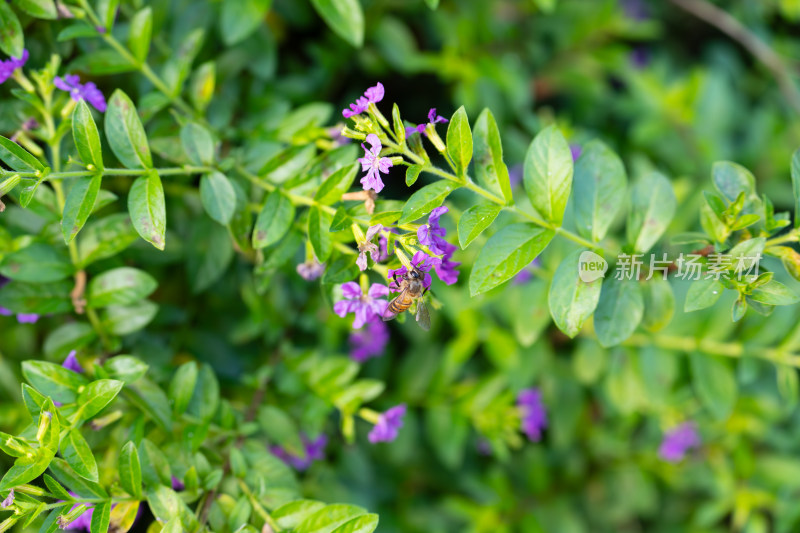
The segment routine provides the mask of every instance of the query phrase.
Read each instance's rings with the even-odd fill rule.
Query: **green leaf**
[[[148,490],[146,495],[149,506],[153,514],[159,522],[165,523],[174,518],[179,518],[180,508],[179,497],[175,491],[165,486],[161,485],[152,490]]]
[[[619,157],[602,142],[595,140],[585,145],[575,166],[574,183],[574,205],[575,223],[579,233],[595,242],[601,241],[605,236],[610,226],[622,205],[620,200],[623,196],[627,185],[625,168]]]
[[[425,428],[428,439],[438,457],[447,468],[454,470],[459,468],[463,464],[466,441],[469,435],[470,429],[469,421],[451,407],[446,405],[431,406],[425,413]]]
[[[541,131],[530,144],[525,157],[524,166],[524,186],[531,203],[538,213],[548,221],[560,225],[563,219],[564,211],[572,188],[573,163],[570,148],[559,129],[553,124]]]
[[[203,364],[198,374],[197,384],[187,411],[204,421],[210,421],[213,417],[217,410],[219,405],[219,383],[215,374],[211,367],[207,364]]]
[[[95,416],[101,411],[119,394],[124,384],[122,381],[109,379],[100,379],[92,382],[82,389],[78,396],[77,401],[78,408],[74,414],[69,417],[77,424]]]
[[[101,319],[103,327],[108,331],[116,335],[127,335],[140,330],[146,326],[155,316],[158,311],[158,305],[145,299],[136,303],[127,305],[114,305],[106,307]]]
[[[59,499],[68,500],[72,499],[73,497],[61,484],[48,474],[44,474],[43,478],[45,485],[49,491]]]
[[[215,159],[214,146],[214,141],[210,132],[202,126],[194,122],[188,122],[181,130],[180,136],[183,148],[190,161],[194,164],[199,165],[212,165]]]
[[[749,295],[751,299],[761,303],[772,305],[789,305],[794,304],[800,301],[800,297],[793,291],[778,281],[772,280],[767,283],[753,290]]]
[[[364,14],[359,0],[311,0],[313,5],[317,12],[331,29],[338,35],[353,46],[359,48],[363,45],[364,35]]]
[[[693,281],[688,290],[684,307],[684,312],[689,312],[707,308],[713,305],[722,295],[724,287],[721,281],[712,278]]]
[[[355,279],[359,273],[358,268],[354,263],[352,256],[346,256],[338,259],[326,268],[322,276],[321,282],[324,284],[340,284]]]
[[[26,282],[42,283],[58,281],[67,278],[75,271],[69,259],[62,249],[57,249],[47,244],[35,242],[28,246],[8,254],[0,262],[0,274],[10,279]]]
[[[701,402],[710,412],[715,419],[722,420],[726,419],[732,411],[736,402],[737,394],[737,385],[733,370],[728,365],[725,361],[718,357],[695,352],[690,355],[692,378],[695,391]]]
[[[14,170],[22,172],[41,171],[45,172],[45,167],[38,159],[14,142],[0,135],[0,160]],[[2,9],[8,5],[4,3],[0,3],[0,28],[3,28],[2,17]]]
[[[62,358],[72,350],[76,350],[86,346],[96,339],[97,335],[93,328],[88,324],[84,322],[73,322],[64,324],[53,330],[47,336],[44,343],[44,352],[48,359]]]
[[[338,169],[325,180],[320,187],[314,197],[317,202],[324,205],[331,205],[341,200],[342,195],[348,191],[352,184],[359,167],[357,163]]]
[[[588,283],[582,280],[579,275],[580,270],[580,258],[583,252],[578,250],[563,260],[556,271],[549,289],[548,301],[551,314],[557,327],[572,339],[579,333],[583,324],[594,312],[599,302],[602,285],[602,277]]]
[[[150,487],[155,487],[164,484],[171,484],[171,471],[169,463],[163,452],[152,442],[145,438],[140,443],[138,448],[140,459],[143,479],[145,484]]]
[[[193,292],[198,293],[207,289],[222,277],[233,259],[234,253],[232,242],[228,229],[209,219],[203,217],[196,223],[192,229],[190,245],[191,249],[188,264],[189,279]]]
[[[183,89],[183,85],[191,70],[191,66],[202,46],[205,35],[205,28],[199,27],[187,33],[182,40],[179,47],[175,50],[162,69],[162,77],[171,95],[176,97],[180,95]]]
[[[555,233],[551,230],[547,230],[529,223],[520,223],[506,226],[491,237],[486,244],[480,251],[472,270],[469,283],[471,297],[485,292],[508,280],[533,261],[542,251],[552,239]]]
[[[74,182],[66,198],[61,225],[63,237],[67,244],[71,242],[82,228],[93,211],[96,200],[101,186],[102,174],[95,174],[97,175],[77,178]]]
[[[88,382],[83,376],[65,368],[60,365],[49,362],[32,360],[22,362],[22,373],[25,378],[35,389],[61,403],[70,403],[75,402],[78,396],[78,390],[86,386]]]
[[[332,533],[372,533],[377,528],[379,521],[379,516],[376,514],[365,514],[347,522],[334,529]]]
[[[222,38],[226,45],[231,46],[243,40],[253,33],[261,24],[265,24],[265,16],[273,0],[226,0],[222,5],[222,9],[220,21],[220,31]]]
[[[127,72],[135,71],[137,67],[130,61],[114,49],[100,49],[84,53],[69,64],[69,70],[73,70],[83,71],[95,75],[104,75],[119,74]]]
[[[405,181],[407,186],[410,187],[416,182],[422,170],[422,165],[409,165],[406,171]]]
[[[763,237],[756,237],[739,243],[731,249],[728,253],[732,265],[736,274],[744,277],[749,272],[757,267],[760,262],[767,240]],[[752,272],[750,275],[755,276]]]
[[[671,184],[667,178],[658,172],[650,172],[642,177],[633,187],[631,193],[631,203],[627,221],[627,240],[636,252],[643,253],[648,251],[658,240],[667,228],[673,217],[677,206],[677,201]]]
[[[144,271],[129,267],[119,267],[105,272],[91,279],[87,293],[89,308],[106,307],[112,305],[126,305],[135,303],[148,296],[154,292],[158,285],[156,280],[150,275]]]
[[[44,19],[53,20],[57,18],[57,12],[55,4],[53,0],[14,0],[13,3],[23,11],[32,16],[37,18]]]
[[[98,482],[98,467],[91,449],[78,428],[73,428],[61,441],[60,448],[61,456],[73,469],[80,476],[94,482]]]
[[[88,224],[84,230],[78,244],[80,262],[79,267],[83,268],[98,260],[114,256],[129,246],[138,239],[128,214],[118,213]]]
[[[111,149],[122,164],[128,168],[149,168],[153,166],[150,150],[145,132],[134,105],[128,96],[118,88],[110,98],[105,116],[105,130]]]
[[[75,109],[72,116],[72,126],[73,138],[77,149],[81,159],[86,165],[94,165],[95,169],[102,171],[104,168],[100,138],[98,130],[90,109],[84,100],[80,100],[76,105]]]
[[[259,425],[271,442],[284,448],[292,454],[304,457],[306,452],[305,447],[300,437],[298,429],[294,422],[285,412],[278,408],[273,406],[264,406],[259,409],[258,416]]]
[[[145,62],[149,51],[152,32],[152,8],[146,7],[136,13],[131,20],[130,25],[128,44],[133,56],[141,63]]]
[[[142,477],[141,468],[138,450],[133,442],[129,441],[123,447],[119,457],[118,465],[121,485],[124,490],[135,499],[141,499],[142,491]]]
[[[398,105],[394,102],[392,109],[392,117],[393,129],[399,145],[403,145],[406,140],[406,131],[405,126],[400,113]]]
[[[227,177],[223,174],[219,172],[215,172],[205,175],[201,179],[200,188],[201,200],[206,213],[214,220],[223,225],[227,225],[231,220],[234,214],[236,207],[236,194],[234,189]]]
[[[746,198],[755,195],[755,178],[750,171],[738,164],[727,161],[719,161],[714,163],[712,170],[712,178],[716,187],[723,196],[730,202],[735,202],[740,193],[744,193]]]
[[[0,306],[8,309],[14,313],[32,313],[41,315],[51,313],[65,313],[73,309],[70,293],[74,284],[67,280],[50,283],[35,283],[13,282],[8,284],[0,289]]]
[[[55,477],[68,489],[82,498],[95,498],[106,499],[109,497],[105,490],[97,483],[84,478],[78,475],[67,462],[60,458],[56,458],[48,465]]]
[[[317,259],[321,262],[325,262],[329,259],[332,252],[333,246],[330,230],[332,219],[331,215],[317,206],[313,206],[309,211],[308,220],[308,236]]]
[[[344,413],[354,413],[363,404],[373,400],[379,396],[385,389],[385,385],[382,381],[371,379],[361,379],[350,385],[339,393],[334,396],[333,401],[334,405]]]
[[[290,199],[278,190],[274,190],[267,198],[256,220],[252,243],[254,248],[259,249],[269,246],[278,242],[289,230],[294,221],[295,213],[295,208]]]
[[[644,301],[641,288],[638,281],[626,280],[618,280],[613,278],[604,282],[600,297],[600,301],[596,309],[594,317],[594,325],[596,334],[601,345],[605,347],[615,346],[626,340],[631,335],[642,320],[644,309]]]
[[[107,533],[109,530],[111,510],[112,503],[109,500],[96,505],[93,509],[90,525],[90,533]]]
[[[487,228],[492,224],[502,210],[502,206],[490,203],[476,205],[470,208],[461,215],[458,224],[458,235],[461,248],[464,249]]]
[[[794,217],[794,227],[796,228],[800,227],[800,216],[797,215],[800,213],[800,148],[793,153],[791,164],[791,176],[793,191],[795,209],[794,210],[795,216]]]
[[[88,38],[97,37],[99,33],[98,33],[97,29],[89,25],[85,24],[85,22],[77,22],[63,28],[57,35],[57,41],[62,42],[80,38]]]
[[[21,458],[17,459],[12,467],[7,470],[0,481],[0,490],[6,490],[32,481],[41,475],[47,468],[49,463],[55,454],[42,450],[32,458]]]
[[[655,277],[645,283],[643,289],[643,293],[645,304],[645,309],[641,325],[649,331],[653,332],[661,330],[669,324],[674,314],[675,306],[675,299],[671,285],[666,279]]]
[[[345,504],[334,504],[326,506],[309,516],[295,528],[295,533],[330,533],[340,526],[355,518],[367,514],[365,509],[357,506]]]
[[[198,368],[196,363],[192,362],[188,362],[179,367],[170,383],[169,390],[169,397],[173,404],[173,411],[176,415],[180,415],[184,413],[189,405],[194,392],[198,376]]]
[[[6,2],[0,2],[0,51],[4,52],[6,55],[18,58],[22,57],[24,46],[24,38],[22,28],[18,18]],[[1,152],[0,159],[3,159]]]
[[[283,529],[290,530],[295,528],[302,522],[310,516],[325,507],[324,503],[312,500],[297,500],[285,504],[274,510],[271,514],[278,524]]]
[[[464,106],[461,106],[453,115],[449,123],[446,136],[447,146],[447,152],[457,167],[459,176],[465,175],[473,154],[473,142],[472,133],[470,129],[469,122]]]
[[[128,198],[128,208],[133,226],[142,238],[160,250],[164,250],[165,246],[166,216],[164,191],[159,175],[155,169],[136,179],[131,187]]]
[[[474,167],[477,180],[482,185],[497,194],[501,194],[507,204],[512,204],[513,198],[508,169],[503,160],[503,149],[499,130],[495,119],[491,111],[487,108],[482,111],[477,120],[474,127]]]
[[[458,185],[452,181],[440,180],[425,186],[413,193],[404,206],[398,224],[405,224],[414,221],[433,210],[435,208],[441,206],[445,199]]]
[[[149,366],[138,358],[133,356],[123,355],[117,355],[107,360],[103,365],[103,370],[107,373],[110,378],[121,380],[126,384],[135,382],[142,378],[147,373]]]

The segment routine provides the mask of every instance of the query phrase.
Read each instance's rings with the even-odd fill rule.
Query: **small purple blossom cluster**
[[[60,90],[70,93],[71,98],[75,101],[85,100],[101,112],[105,112],[107,108],[105,97],[92,81],[81,85],[79,75],[68,74],[63,77],[55,77],[54,84]]]
[[[13,75],[14,71],[23,67],[27,61],[29,56],[29,51],[24,49],[20,58],[11,57],[4,61],[0,61],[0,85],[6,81]]]
[[[369,441],[374,444],[381,442],[390,442],[396,439],[403,424],[403,419],[407,409],[405,404],[401,404],[387,410],[378,416],[378,419],[368,436]]]
[[[695,423],[691,422],[685,422],[666,432],[662,442],[659,448],[659,455],[662,460],[675,463],[681,461],[689,450],[697,447],[702,443]]]
[[[527,436],[530,441],[537,442],[541,440],[543,430],[547,427],[548,423],[547,414],[542,399],[540,390],[535,388],[521,390],[517,398],[517,405],[521,414],[521,424],[522,430]]]
[[[348,108],[343,110],[342,113],[343,117],[347,119],[365,112],[370,104],[379,103],[383,98],[385,93],[384,86],[379,81],[376,86],[368,88],[365,92],[363,96],[358,98],[355,103],[350,104]]]
[[[389,342],[389,330],[385,323],[381,320],[374,320],[369,322],[359,330],[353,331],[349,336],[348,341],[350,345],[350,357],[357,362],[362,363],[371,358],[381,356]]]
[[[434,125],[438,123],[445,123],[449,122],[446,118],[436,114],[436,108],[430,108],[428,115],[428,122],[420,124],[416,126],[412,126],[406,127],[406,135],[407,137],[417,133],[423,134],[427,136],[426,130],[428,124]]]
[[[361,178],[361,182],[365,191],[371,189],[378,193],[385,187],[379,173],[388,174],[389,170],[393,165],[391,159],[386,157],[380,157],[380,153],[382,146],[379,137],[375,134],[369,134],[366,138],[367,143],[371,144],[371,148],[367,149],[362,142],[362,147],[365,151],[364,157],[357,159],[362,166],[362,170],[367,174]]]
[[[314,461],[324,459],[324,451],[328,441],[326,434],[322,434],[315,439],[310,439],[304,435],[301,436],[305,451],[305,456],[302,457],[289,452],[280,446],[274,445],[269,448],[271,453],[283,461],[283,462],[299,471],[304,471],[308,469]]]
[[[421,226],[418,230],[417,234],[420,244],[428,247],[434,254],[442,255],[441,259],[437,260],[434,264],[437,275],[445,284],[451,285],[457,282],[459,273],[456,269],[460,264],[451,260],[454,253],[458,248],[444,239],[447,230],[440,225],[439,220],[443,214],[447,213],[450,210],[445,206],[440,206],[432,211],[429,216],[428,224]]]

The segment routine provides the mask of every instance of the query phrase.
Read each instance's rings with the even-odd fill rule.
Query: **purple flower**
[[[408,137],[415,133],[419,133],[427,135],[426,131],[427,124],[447,123],[449,121],[444,117],[440,116],[436,114],[436,108],[430,108],[428,115],[428,123],[418,124],[420,125],[406,127],[406,136]]]
[[[433,268],[437,266],[441,263],[441,259],[429,256],[424,251],[418,251],[412,258],[411,263],[424,274],[423,282],[424,288],[429,288],[432,282],[432,278],[428,272]],[[399,278],[409,273],[407,269],[404,265],[400,269],[388,269],[388,277],[391,281],[395,275]],[[390,291],[397,292],[401,289],[393,280],[388,287]]]
[[[24,49],[21,58],[10,57],[8,60],[0,61],[0,84],[4,83],[8,79],[13,75],[14,71],[24,66],[28,59],[29,55],[27,49]]]
[[[662,442],[659,448],[659,455],[662,460],[670,462],[678,462],[682,460],[689,449],[699,446],[701,442],[699,434],[695,423],[691,422],[686,422],[679,425],[666,433]]]
[[[368,173],[359,181],[362,183],[364,190],[372,189],[378,194],[384,187],[379,173],[388,174],[389,168],[393,166],[390,158],[380,157],[380,153],[382,145],[377,135],[373,134],[369,134],[365,139],[372,147],[368,150],[363,144],[361,145],[365,152],[364,157],[358,159],[362,166],[362,170]]]
[[[513,285],[521,285],[527,283],[533,279],[534,275],[529,268],[532,267],[536,267],[540,266],[541,262],[539,257],[537,257],[525,268],[518,273],[512,280]]]
[[[516,187],[522,183],[523,179],[523,165],[519,164],[515,164],[509,168],[509,178],[510,184],[512,188]]]
[[[368,228],[364,242],[358,245],[359,254],[356,263],[360,271],[366,270],[368,262],[367,261],[367,253],[371,256],[374,262],[379,262],[380,258],[380,251],[377,245],[371,242],[375,235],[383,229],[383,225],[377,224]]]
[[[15,497],[15,493],[13,488],[12,488],[9,493],[7,497],[0,504],[0,508],[7,508],[14,504]]]
[[[374,444],[381,442],[390,442],[395,440],[398,435],[399,430],[403,425],[403,418],[406,413],[406,404],[401,404],[391,408],[380,415],[377,422],[368,435],[369,441]]]
[[[311,465],[313,461],[324,459],[324,450],[327,444],[327,436],[322,434],[316,439],[310,440],[304,435],[301,436],[305,449],[305,457],[301,457],[290,453],[281,447],[276,445],[270,447],[270,452],[287,464],[299,471],[304,471]]]
[[[355,319],[353,323],[353,328],[356,329],[360,328],[366,323],[383,315],[388,305],[388,301],[378,298],[389,295],[389,288],[381,284],[373,284],[369,289],[367,294],[362,294],[361,289],[357,283],[353,282],[346,282],[342,287],[344,299],[337,302],[334,306],[334,312],[341,317],[351,312],[355,314]]]
[[[179,479],[173,475],[172,477],[171,475],[171,485],[173,490],[178,491],[183,491],[185,488],[185,484]]]
[[[35,323],[39,320],[39,315],[30,313],[32,314],[17,313],[17,319],[18,323]]]
[[[13,315],[13,312],[10,310],[6,308],[2,307],[0,307],[0,315],[5,316],[9,316]]]
[[[325,271],[325,263],[319,263],[315,257],[303,263],[298,264],[296,268],[297,273],[304,279],[307,281],[312,281],[320,277]]]
[[[396,231],[392,228],[385,228],[381,233],[379,240],[379,247],[378,262],[382,262],[387,260],[389,256],[388,243],[389,245],[388,233],[393,233]]]
[[[570,144],[570,150],[573,161],[573,162],[577,160],[580,156],[582,152],[582,148],[580,145],[576,144]]]
[[[365,91],[364,96],[358,98],[355,103],[349,105],[349,109],[344,109],[342,112],[344,118],[348,118],[357,115],[366,111],[370,103],[378,103],[383,99],[385,91],[382,83],[378,82],[376,86],[369,88]]]
[[[448,243],[448,247],[440,262],[435,267],[436,272],[441,281],[448,285],[454,285],[458,280],[459,272],[455,269],[462,263],[452,261],[451,259],[454,252],[457,248],[456,246]]]
[[[54,85],[59,89],[70,93],[71,98],[76,101],[85,100],[99,111],[103,112],[107,109],[106,101],[102,93],[92,81],[81,85],[79,76],[69,74],[62,77],[54,77]]]
[[[370,321],[360,330],[352,332],[349,337],[350,351],[350,355],[352,359],[360,363],[365,361],[372,357],[377,357],[382,355],[389,341],[389,329],[383,321]]]
[[[650,54],[647,48],[643,46],[636,46],[630,54],[630,62],[634,68],[639,69],[643,69],[649,65],[650,59]]]
[[[418,239],[421,244],[428,247],[434,254],[439,255],[444,254],[450,245],[444,238],[446,234],[446,229],[440,226],[439,221],[440,217],[450,210],[445,206],[441,206],[434,209],[429,215],[428,224],[420,226],[417,233]]]
[[[77,373],[83,373],[84,370],[79,363],[76,357],[76,350],[72,350],[68,355],[62,365],[65,368],[73,371]]]
[[[527,435],[528,439],[534,442],[538,442],[541,438],[541,434],[548,424],[546,411],[541,398],[541,392],[535,388],[521,390],[517,398],[517,404],[521,413],[521,421],[522,431]]]

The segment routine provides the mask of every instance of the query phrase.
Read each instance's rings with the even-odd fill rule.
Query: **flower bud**
[[[50,425],[53,414],[48,411],[44,411],[39,418],[38,428],[37,430],[36,439],[41,443],[43,440],[46,432]]]
[[[363,141],[366,137],[366,134],[351,129],[345,126],[341,131],[342,136]]]
[[[446,151],[446,145],[439,136],[432,124],[429,124],[426,129],[428,136],[429,141],[434,145],[438,152],[443,153]]]
[[[4,180],[0,185],[0,197],[7,195],[13,189],[20,183],[21,179],[19,175],[14,175]]]

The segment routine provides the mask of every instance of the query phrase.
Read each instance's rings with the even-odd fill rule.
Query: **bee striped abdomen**
[[[393,300],[388,307],[388,311],[393,314],[399,314],[405,311],[410,307],[413,302],[413,298],[404,298],[398,297]]]

